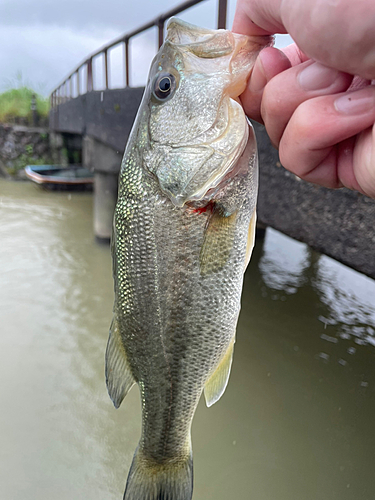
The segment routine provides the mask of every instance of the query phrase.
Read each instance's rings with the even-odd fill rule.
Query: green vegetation
[[[31,105],[33,94],[36,98],[36,109],[40,120],[43,121],[47,120],[49,109],[49,99],[37,94],[30,87],[22,86],[22,87],[10,89],[0,94],[0,122],[5,123],[21,123],[27,125],[33,125]]]
[[[4,92],[0,94],[0,123],[13,123],[25,125],[33,125],[33,119],[32,100],[35,98],[37,117],[40,125],[46,125],[49,111],[49,100],[34,90],[27,79],[24,79],[22,72],[18,71],[14,77],[4,81]]]
[[[47,130],[24,130],[11,127],[0,127],[0,174],[5,175],[9,174],[15,177],[23,177],[22,169],[28,164],[39,165],[51,163],[49,143],[49,135]],[[0,124],[20,125],[29,126],[38,125],[42,127],[48,126],[49,98],[43,97],[43,88],[39,86],[41,92],[36,92],[28,81],[23,78],[22,72],[18,71],[14,78],[4,81],[0,95]],[[2,148],[7,140],[8,148]]]

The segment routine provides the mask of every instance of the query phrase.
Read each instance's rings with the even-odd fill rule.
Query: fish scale
[[[118,201],[115,212],[112,247],[115,290],[114,314],[106,355],[106,377],[109,394],[117,408],[135,382],[139,386],[142,404],[142,434],[129,473],[124,500],[190,500],[192,496],[191,422],[203,390],[208,407],[221,397],[227,384],[231,365],[244,271],[253,246],[255,223],[255,208],[258,182],[255,138],[237,102],[228,95],[243,88],[257,53],[267,40],[263,38],[252,39],[223,30],[205,30],[172,18],[168,26],[167,39],[152,64],[146,90],[126,148],[120,174]],[[215,141],[226,146],[218,157],[201,154],[186,154],[186,148],[214,147]],[[199,102],[202,108],[199,121],[191,99],[199,90],[190,86],[198,81],[200,86]],[[216,79],[214,87],[220,98],[215,101],[209,96],[213,75]],[[183,115],[194,123],[184,125],[174,121]],[[164,78],[163,87],[156,92],[154,87]],[[166,160],[160,168],[160,150]],[[241,57],[242,65],[236,63],[235,57]]]

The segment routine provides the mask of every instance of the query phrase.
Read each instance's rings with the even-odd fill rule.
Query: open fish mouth
[[[170,44],[185,52],[189,52],[194,55],[202,59],[213,59],[215,65],[219,64],[227,65],[231,76],[231,81],[226,90],[227,95],[234,99],[241,95],[244,90],[257,55],[260,49],[266,45],[270,45],[273,41],[273,37],[251,37],[233,33],[227,30],[214,30],[197,27],[177,18],[173,18],[168,22],[167,29],[166,44]],[[231,60],[225,59],[225,55]]]

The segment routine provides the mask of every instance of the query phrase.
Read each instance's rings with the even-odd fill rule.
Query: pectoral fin
[[[205,232],[204,239],[200,255],[200,271],[202,276],[210,274],[222,269],[228,260],[233,244],[235,233],[237,212],[236,212],[228,217],[223,216],[218,212],[214,212],[210,218]]]
[[[227,351],[215,371],[207,382],[204,389],[205,398],[207,407],[210,407],[220,399],[224,392],[228,383],[232,363],[233,355],[234,339],[230,345]]]
[[[115,407],[118,408],[126,395],[134,384],[135,381],[127,361],[126,352],[121,340],[116,314],[112,320],[106,352],[106,366],[105,370],[107,387],[109,395],[112,400]]]
[[[256,221],[257,217],[256,213],[256,209],[254,209],[254,211],[250,221],[248,232],[247,246],[246,249],[245,264],[244,271],[245,271],[249,263],[255,243]]]

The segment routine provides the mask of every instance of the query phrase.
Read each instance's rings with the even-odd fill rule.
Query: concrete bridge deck
[[[375,278],[375,201],[365,196],[345,189],[331,190],[306,183],[284,169],[280,164],[277,152],[271,145],[263,126],[254,124],[258,140],[260,161],[260,186],[258,208],[258,220],[261,224],[272,227],[332,257],[369,276]],[[97,237],[105,239],[110,237],[112,216],[117,192],[117,178],[125,145],[143,93],[143,88],[128,88],[123,89],[99,91],[93,91],[61,104],[51,110],[50,121],[51,132],[77,138],[76,144],[81,144],[83,163],[95,171],[95,216],[94,227]]]

